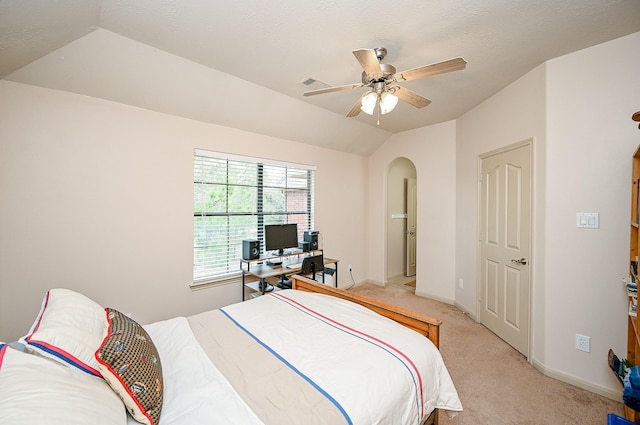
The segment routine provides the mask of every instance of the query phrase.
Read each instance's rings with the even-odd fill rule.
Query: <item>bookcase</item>
[[[638,204],[640,200],[640,145],[634,153],[632,161],[631,201],[630,229],[629,270],[630,280],[638,284],[638,258],[640,250],[639,244],[640,222],[640,209]],[[637,313],[637,309],[634,308],[634,303],[637,307],[637,293],[629,290],[628,295],[629,301],[628,328],[627,351],[627,359],[633,365],[638,365],[640,361],[640,338],[638,330]],[[630,409],[625,404],[625,415],[627,419],[640,424],[640,412]]]

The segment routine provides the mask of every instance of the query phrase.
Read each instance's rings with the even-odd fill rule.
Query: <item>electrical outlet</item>
[[[576,334],[576,349],[579,350],[586,352],[590,352],[590,337],[578,334]]]
[[[460,278],[458,281],[458,285],[459,289],[461,289],[462,291],[464,284],[463,279]]]
[[[352,272],[352,265],[350,264],[349,263],[348,268],[349,272]]]

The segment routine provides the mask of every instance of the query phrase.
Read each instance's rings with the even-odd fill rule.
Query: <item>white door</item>
[[[529,349],[530,307],[530,248],[531,226],[531,142],[527,142],[481,158],[480,232],[481,280],[479,301],[480,322],[528,358]]]
[[[416,249],[417,245],[416,236],[416,220],[417,206],[416,202],[417,198],[417,182],[415,178],[408,178],[406,181],[406,243],[406,276],[416,276]]]

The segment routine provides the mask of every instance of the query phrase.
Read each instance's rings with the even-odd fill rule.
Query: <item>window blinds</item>
[[[242,253],[242,240],[247,239],[258,239],[264,254],[264,224],[297,223],[300,241],[304,231],[313,229],[314,193],[314,181],[315,167],[206,151],[196,150],[194,156],[194,253],[193,276],[194,282],[214,281],[232,277],[239,273]]]

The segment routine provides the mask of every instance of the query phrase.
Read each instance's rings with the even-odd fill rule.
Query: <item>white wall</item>
[[[464,290],[456,287],[455,302],[473,315],[477,314],[476,300],[478,295],[477,194],[478,155],[529,138],[534,138],[534,197],[532,275],[532,321],[533,343],[531,357],[535,365],[547,374],[609,396],[619,398],[620,386],[607,366],[606,355],[610,346],[624,357],[626,350],[626,309],[621,279],[627,273],[630,170],[631,156],[640,140],[640,133],[629,117],[640,108],[640,59],[636,53],[640,50],[640,33],[558,58],[538,67],[457,120],[456,279],[464,280]],[[576,212],[600,212],[601,228],[596,230],[575,229]],[[591,354],[575,350],[575,333],[591,336]]]
[[[401,133],[393,136],[370,157],[369,166],[369,239],[370,243],[368,268],[370,280],[380,284],[385,282],[386,273],[385,252],[387,248],[386,231],[386,178],[389,165],[397,158],[407,158],[415,164],[418,190],[417,209],[417,261],[416,294],[452,303],[455,295],[452,283],[454,279],[455,235],[455,122],[452,121]]]
[[[612,348],[622,357],[626,357],[626,293],[621,282],[628,272],[631,171],[631,158],[640,141],[640,132],[630,116],[640,109],[640,32],[632,35],[549,61],[547,65],[546,254],[545,294],[544,299],[546,313],[544,357],[546,368],[604,387],[619,391],[619,384],[606,366],[607,349]],[[600,230],[576,229],[575,222],[577,212],[600,212]],[[575,333],[591,336],[591,354],[575,351]]]
[[[81,291],[101,303],[128,313],[143,323],[178,315],[186,315],[240,301],[242,291],[237,284],[196,291],[187,287],[192,277],[192,198],[193,148],[201,148],[317,165],[316,186],[316,228],[322,232],[325,252],[360,271],[365,270],[366,255],[361,246],[367,246],[366,222],[367,160],[362,157],[176,117],[98,99],[0,80],[0,302],[0,340],[12,340],[26,333],[38,310],[43,294],[51,287],[65,287]],[[340,285],[351,284],[343,267]]]

